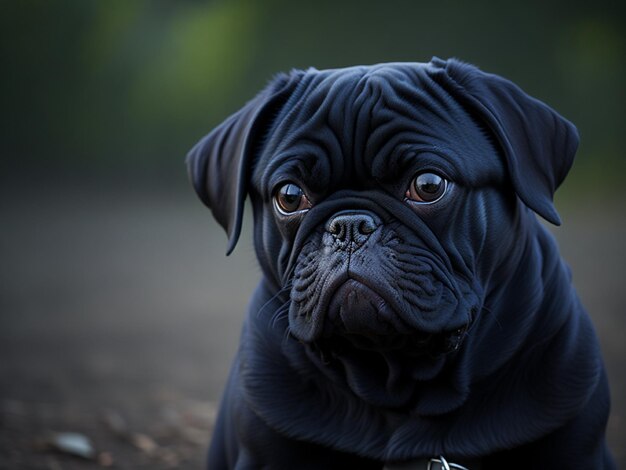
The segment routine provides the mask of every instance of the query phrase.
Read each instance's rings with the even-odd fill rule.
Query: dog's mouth
[[[373,289],[354,279],[349,279],[335,290],[329,303],[324,328],[324,332],[318,340],[313,342],[322,355],[340,353],[347,348],[354,348],[361,350],[398,353],[408,358],[426,356],[434,358],[458,350],[467,331],[469,323],[432,331],[417,330],[406,322],[391,307],[386,300]]]

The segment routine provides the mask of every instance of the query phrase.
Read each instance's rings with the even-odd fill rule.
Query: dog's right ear
[[[298,73],[280,74],[261,92],[241,109],[230,117],[198,142],[188,154],[186,160],[189,176],[201,201],[210,208],[216,220],[227,231],[228,239],[227,255],[232,252],[240,235],[245,200],[248,190],[249,174],[259,142],[279,108],[285,103],[300,77]]]

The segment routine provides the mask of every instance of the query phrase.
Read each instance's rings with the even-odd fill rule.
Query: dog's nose
[[[359,244],[364,243],[380,224],[373,216],[367,213],[357,212],[341,213],[331,218],[327,224],[326,229],[336,240],[346,242],[353,242]]]

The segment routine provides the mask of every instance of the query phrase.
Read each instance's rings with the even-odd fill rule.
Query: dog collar
[[[398,463],[387,463],[383,470],[470,470],[469,468],[456,463],[449,462],[442,456],[432,458],[430,459],[422,459]],[[471,470],[479,470],[474,468]]]

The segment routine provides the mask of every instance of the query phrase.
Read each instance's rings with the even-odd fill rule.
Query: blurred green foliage
[[[626,167],[623,151],[626,143],[626,2],[606,1],[440,1],[388,0],[384,2],[323,0],[312,2],[288,0],[177,1],[109,0],[2,0],[0,7],[0,49],[2,104],[2,127],[0,171],[47,170],[100,173],[124,170],[147,174],[184,172],[182,161],[187,150],[204,133],[242,105],[278,71],[312,66],[322,68],[391,61],[427,61],[434,55],[445,57],[455,56],[512,79],[530,93],[550,104],[578,125],[582,138],[571,194],[575,196],[582,181],[587,186],[608,178],[620,192],[619,178]]]

